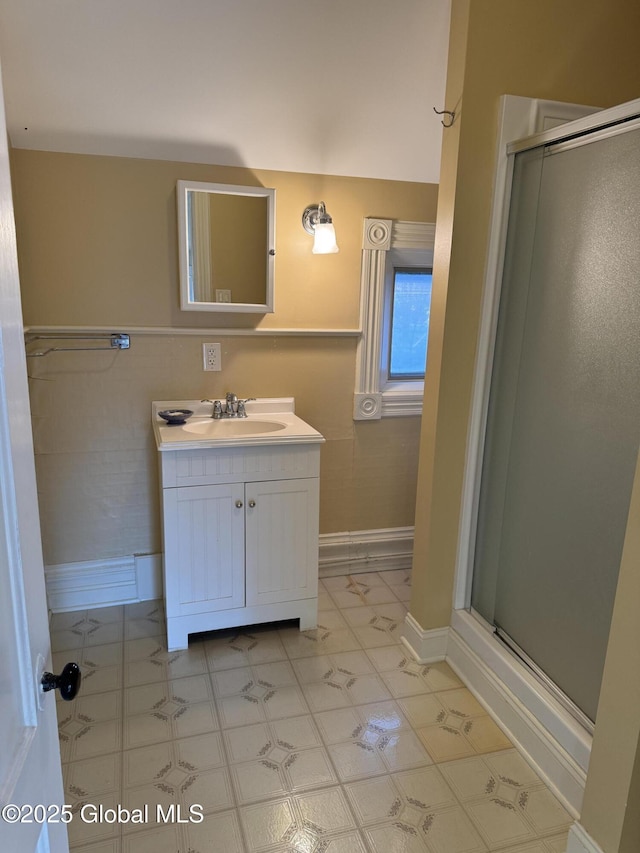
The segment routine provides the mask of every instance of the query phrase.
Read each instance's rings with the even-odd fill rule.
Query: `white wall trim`
[[[468,612],[453,614],[446,660],[550,787],[575,818],[579,815],[582,803],[592,740],[591,736],[557,701],[517,658],[512,654]]]
[[[135,557],[137,589],[138,600],[142,601],[147,600],[154,600],[162,598],[164,593],[163,574],[163,559],[162,554],[153,554],[151,555],[141,555]]]
[[[568,844],[566,853],[603,853],[602,849],[589,835],[579,822],[575,822],[570,829],[568,839]]]
[[[45,566],[45,580],[49,610],[54,613],[109,606],[162,597],[161,555],[145,555]]]
[[[421,416],[423,407],[423,391],[408,391],[404,392],[392,391],[383,391],[381,394],[382,417],[389,417]]]
[[[181,327],[128,326],[124,324],[118,324],[118,331],[122,325],[127,327],[123,330],[132,335],[155,336],[208,336],[212,334],[229,337],[240,336],[272,336],[345,337],[358,337],[362,334],[361,329],[301,328],[271,328],[267,327],[245,328],[234,328],[230,327],[220,328],[205,327],[201,328]],[[43,334],[52,335],[57,334],[61,335],[90,333],[101,334],[110,334],[114,332],[114,326],[29,326],[24,329],[25,336]]]
[[[452,632],[474,652],[480,664],[494,675],[508,692],[535,718],[537,722],[561,748],[566,751],[579,770],[584,784],[589,763],[593,737],[567,710],[519,659],[487,629],[486,625],[468,611],[455,611],[452,615]]]
[[[388,254],[395,250],[403,250],[416,254],[425,265],[432,265],[435,234],[435,225],[431,223],[365,218],[363,228],[360,304],[360,324],[363,331],[357,347],[353,420],[378,420],[382,417],[398,417],[421,415],[423,396],[422,389],[418,392],[386,392],[382,386],[381,369],[385,307],[385,282]]]
[[[486,633],[486,642],[462,625],[464,636],[453,627],[429,630],[423,629],[412,615],[408,614],[405,620],[402,643],[419,663],[430,663],[445,659],[495,721],[573,816],[577,817],[581,808],[590,749],[591,737],[567,713],[533,676],[478,623],[478,631]],[[485,646],[494,645],[493,656],[489,655]],[[460,626],[459,614],[454,614],[452,621]],[[466,612],[463,617],[475,623],[475,618]],[[575,853],[583,853],[582,848],[577,848]],[[544,719],[548,726],[541,723],[540,718]],[[576,758],[577,753],[584,766]],[[478,647],[482,655],[475,652]]]
[[[412,564],[414,527],[378,529],[325,534],[319,536],[319,578],[328,577],[347,573],[351,574],[399,569],[410,569]]]
[[[424,630],[409,612],[406,617],[401,641],[415,659],[420,663],[431,663],[446,659],[448,647],[450,628]]]
[[[124,557],[116,559],[91,561],[76,563],[45,566],[45,577],[49,607],[55,613],[137,601],[137,590],[135,574],[135,562],[133,557]]]
[[[163,594],[162,554],[151,554],[45,566],[45,578],[49,610],[53,613],[114,605],[161,598]],[[402,527],[324,534],[319,537],[319,577],[411,568],[412,560],[414,527]]]

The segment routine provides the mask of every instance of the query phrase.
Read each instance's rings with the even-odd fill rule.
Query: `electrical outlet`
[[[203,369],[206,371],[221,371],[221,347],[220,343],[203,343]]]
[[[231,289],[215,289],[216,298],[215,302],[222,303],[231,303]]]

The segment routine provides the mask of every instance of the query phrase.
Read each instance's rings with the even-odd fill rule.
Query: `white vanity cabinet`
[[[188,647],[188,634],[228,627],[299,618],[301,631],[317,626],[319,471],[320,444],[299,443],[172,450],[160,452],[162,510],[164,543],[164,581],[169,651]]]

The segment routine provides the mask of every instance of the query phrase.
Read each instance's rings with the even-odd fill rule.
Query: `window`
[[[427,268],[397,268],[393,269],[392,279],[388,348],[387,376],[389,380],[409,380],[424,379],[427,350],[432,278],[432,270]]]
[[[393,416],[417,415],[421,414],[430,312],[433,253],[435,225],[427,223],[365,219],[361,284],[361,321],[363,333],[359,344],[353,419],[359,420]]]

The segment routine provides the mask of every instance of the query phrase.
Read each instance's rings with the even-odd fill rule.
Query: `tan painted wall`
[[[298,413],[326,435],[321,464],[321,532],[332,532],[412,525],[414,516],[419,418],[395,418],[373,423],[352,422],[356,338],[222,336],[222,373],[203,373],[201,365],[201,343],[212,339],[206,327],[357,328],[359,321],[359,290],[362,220],[367,216],[435,221],[437,188],[431,185],[283,173],[252,173],[242,169],[13,150],[12,164],[25,325],[106,326],[125,333],[130,326],[203,327],[203,336],[132,336],[131,350],[117,353],[59,353],[29,361],[31,395],[45,561],[54,564],[160,551],[156,458],[149,423],[150,402],[155,399],[219,397],[229,388],[244,396],[295,395]],[[263,317],[179,312],[175,185],[178,178],[241,184],[260,184],[276,188],[276,313]],[[319,257],[311,255],[312,240],[299,223],[305,206],[324,199],[334,219],[341,249],[338,255]]]
[[[358,326],[360,257],[363,218],[369,216],[434,221],[438,188],[434,185],[264,171],[148,160],[13,150],[12,163],[25,319],[30,325],[121,325],[187,327],[231,326],[353,328]],[[178,179],[265,186],[276,188],[276,314],[232,316],[180,311],[178,293],[176,183]],[[311,256],[312,239],[301,226],[303,208],[324,199],[335,224],[341,251],[336,255],[317,257]]]
[[[504,93],[607,107],[640,96],[640,64],[637,60],[637,35],[640,30],[640,6],[633,0],[562,0],[542,0],[536,3],[520,0],[454,0],[446,106],[451,110],[457,103],[459,128],[444,132],[441,184],[436,241],[441,246],[434,263],[434,283],[440,294],[432,313],[432,328],[444,326],[441,348],[441,370],[437,381],[433,376],[439,361],[430,344],[426,385],[437,389],[437,413],[424,421],[421,439],[414,561],[414,591],[410,611],[424,629],[449,625],[468,423],[490,215],[499,98]],[[466,52],[458,46],[467,25]]]
[[[446,613],[446,620],[439,624],[448,624],[451,607],[451,590],[444,577],[440,575],[438,565],[427,559],[431,538],[431,525],[440,523],[436,518],[437,505],[432,507],[432,491],[434,483],[436,439],[438,422],[443,346],[457,185],[457,170],[461,121],[461,105],[466,57],[470,0],[462,0],[452,5],[447,82],[445,97],[446,108],[457,113],[457,120],[444,134],[438,201],[427,366],[425,381],[425,398],[430,404],[424,407],[421,423],[418,484],[416,503],[411,611],[424,625],[437,626]]]

